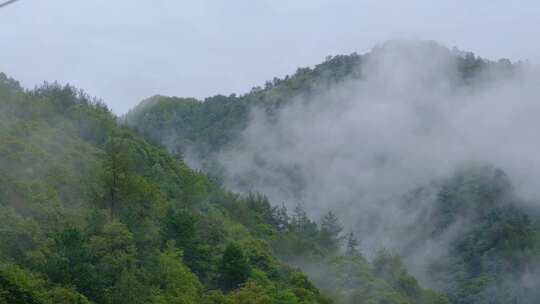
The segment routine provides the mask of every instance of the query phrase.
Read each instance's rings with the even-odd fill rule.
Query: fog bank
[[[402,202],[405,194],[419,187],[425,187],[450,175],[463,164],[477,163],[497,166],[508,174],[519,195],[528,200],[540,197],[536,181],[540,179],[540,139],[537,134],[540,114],[540,82],[537,71],[523,65],[497,64],[472,77],[464,77],[461,73],[455,56],[470,56],[432,44],[401,40],[375,48],[360,71],[361,78],[347,80],[329,90],[321,90],[314,99],[298,98],[279,110],[275,116],[269,117],[263,109],[254,109],[250,121],[239,142],[216,157],[225,170],[225,187],[240,192],[259,191],[267,195],[275,204],[284,203],[291,209],[299,202],[304,202],[311,216],[318,217],[330,210],[337,212],[347,229],[358,232],[364,248],[399,248],[409,240],[403,234],[404,227],[413,226],[418,210],[403,210]],[[434,193],[425,195],[423,204],[428,209]],[[439,250],[434,244],[430,249],[424,248],[424,254]]]

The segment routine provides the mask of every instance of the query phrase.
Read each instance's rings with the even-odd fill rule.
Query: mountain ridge
[[[276,256],[302,253],[322,262],[325,256],[338,256],[361,269],[355,276],[369,280],[372,291],[361,294],[366,300],[411,303],[421,301],[427,303],[444,303],[444,297],[423,288],[402,268],[392,277],[408,279],[416,294],[408,295],[382,277],[374,274],[369,263],[360,255],[346,256],[336,251],[340,224],[331,216],[321,228],[305,216],[301,208],[293,214],[272,207],[263,195],[241,196],[221,189],[200,172],[190,169],[179,156],[171,155],[161,147],[139,136],[134,130],[118,124],[117,119],[100,101],[71,86],[47,83],[33,90],[25,90],[15,80],[0,74],[0,231],[0,303],[262,303],[331,303],[335,302],[318,288],[298,268],[290,266]],[[310,226],[310,239],[303,239],[301,232]],[[334,301],[350,298],[348,289]]]
[[[346,224],[346,228],[358,233],[363,253],[377,255],[378,247],[390,246],[421,281],[447,295],[451,303],[533,303],[538,296],[522,280],[538,276],[534,260],[539,256],[537,207],[531,206],[522,198],[523,180],[515,183],[516,172],[499,168],[514,164],[515,158],[507,159],[512,151],[496,152],[499,143],[488,140],[491,134],[507,134],[496,126],[504,123],[512,100],[524,112],[534,113],[535,77],[527,74],[533,67],[521,62],[513,63],[506,59],[495,61],[487,60],[470,53],[444,47],[434,42],[399,41],[386,43],[363,55],[354,54],[331,57],[313,68],[300,68],[294,75],[274,80],[243,95],[216,96],[200,101],[158,97],[150,107],[136,109],[126,115],[126,123],[146,137],[159,141],[172,152],[183,154],[191,165],[201,169],[226,188],[241,192],[259,191],[268,195],[273,204],[284,202],[290,209],[304,201],[311,215],[323,216],[328,209],[336,211]],[[308,258],[288,257],[300,266],[321,286],[343,286],[329,280],[326,272],[318,273]],[[535,118],[527,115],[527,125],[511,134],[512,143],[520,146],[519,135],[530,131]],[[305,228],[305,238],[309,238],[309,228]],[[415,227],[419,222],[428,229]]]

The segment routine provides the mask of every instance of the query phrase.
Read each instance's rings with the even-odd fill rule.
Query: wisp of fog
[[[264,193],[276,204],[283,203],[291,207],[302,201],[311,215],[317,217],[331,209],[339,215],[346,228],[359,234],[364,248],[393,248],[397,250],[408,241],[403,229],[415,224],[416,212],[404,212],[400,202],[406,193],[450,175],[460,166],[467,163],[483,163],[495,166],[505,171],[516,186],[516,192],[527,201],[540,197],[540,191],[536,184],[540,177],[540,138],[538,134],[540,111],[540,79],[534,68],[516,64],[511,73],[503,69],[487,69],[480,74],[465,80],[460,76],[456,56],[461,56],[457,52],[436,45],[401,40],[375,48],[361,68],[360,77],[347,79],[329,90],[321,90],[315,98],[298,98],[271,116],[261,109],[253,110],[250,123],[243,133],[240,141],[216,157],[226,172],[226,187],[238,191],[258,191]],[[424,256],[434,256],[442,244],[432,244],[418,251]],[[428,194],[424,202],[427,209],[431,199]]]

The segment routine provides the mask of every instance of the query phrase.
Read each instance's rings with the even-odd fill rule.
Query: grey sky
[[[488,58],[508,57],[513,60],[528,59],[537,63],[540,59],[540,43],[538,36],[540,5],[539,1],[517,1],[485,0],[469,1],[303,0],[208,0],[186,1],[160,0],[147,1],[135,0],[23,0],[0,9],[0,70],[21,81],[24,86],[31,87],[45,80],[67,82],[85,89],[88,93],[102,98],[117,113],[125,112],[145,97],[156,94],[203,97],[215,94],[243,93],[275,76],[281,77],[294,72],[297,67],[317,64],[327,55],[367,51],[376,44],[395,38],[434,39],[445,45],[471,51]]]

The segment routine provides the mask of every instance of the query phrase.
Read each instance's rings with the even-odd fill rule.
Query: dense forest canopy
[[[540,208],[528,179],[535,176],[535,142],[523,146],[514,133],[506,133],[508,118],[519,119],[521,135],[531,139],[535,105],[538,85],[530,66],[505,60],[491,61],[430,42],[389,42],[364,55],[332,56],[313,68],[300,68],[294,75],[272,80],[244,95],[216,96],[202,100],[160,96],[150,97],[124,117],[115,117],[103,102],[70,85],[47,83],[30,90],[0,73],[0,303],[174,303],[233,304],[383,303],[402,304],[537,303],[540,296],[537,287],[540,277]],[[511,150],[489,135],[490,131],[503,137]],[[517,110],[507,117],[508,107],[502,101],[511,101]],[[520,167],[516,159],[530,162]],[[492,112],[482,113],[488,103]]]
[[[102,102],[71,86],[48,82],[32,90],[23,89],[17,81],[0,74],[0,303],[309,303],[354,303],[358,293],[367,301],[395,303],[447,303],[445,296],[420,286],[404,267],[381,255],[381,263],[397,271],[391,279],[407,279],[415,294],[407,293],[388,278],[375,272],[373,265],[358,252],[353,242],[346,254],[341,249],[341,225],[333,213],[318,224],[308,218],[302,206],[293,211],[272,206],[265,196],[255,193],[242,196],[221,189],[201,172],[190,169],[178,155],[171,155],[159,145],[146,140],[131,129],[117,123],[117,119]],[[350,279],[345,278],[323,292],[299,269],[285,263],[285,258],[298,259],[302,256],[329,266],[337,273],[334,263],[347,264],[353,278],[361,283],[342,288]]]
[[[513,63],[506,59],[492,61],[455,49],[449,49],[434,42],[414,41],[392,41],[375,47],[370,53],[330,56],[322,63],[311,68],[299,68],[294,75],[274,79],[244,95],[216,96],[200,100],[160,96],[148,98],[124,117],[126,123],[146,137],[159,142],[172,152],[183,156],[190,165],[207,173],[214,182],[240,193],[261,192],[267,195],[272,205],[294,210],[301,205],[307,212],[305,218],[323,218],[330,212],[339,219],[345,229],[340,234],[340,247],[346,251],[348,233],[353,232],[352,241],[376,268],[378,257],[404,259],[394,264],[394,270],[405,265],[424,285],[446,294],[452,303],[535,303],[539,297],[533,287],[539,280],[538,263],[538,193],[534,184],[540,170],[534,131],[538,126],[538,69],[526,63]],[[319,287],[329,290],[344,290],[350,284],[338,280],[345,264],[339,259],[324,267],[306,255],[294,256],[281,255],[282,259],[302,268]],[[311,224],[302,229],[303,240],[313,235]]]

